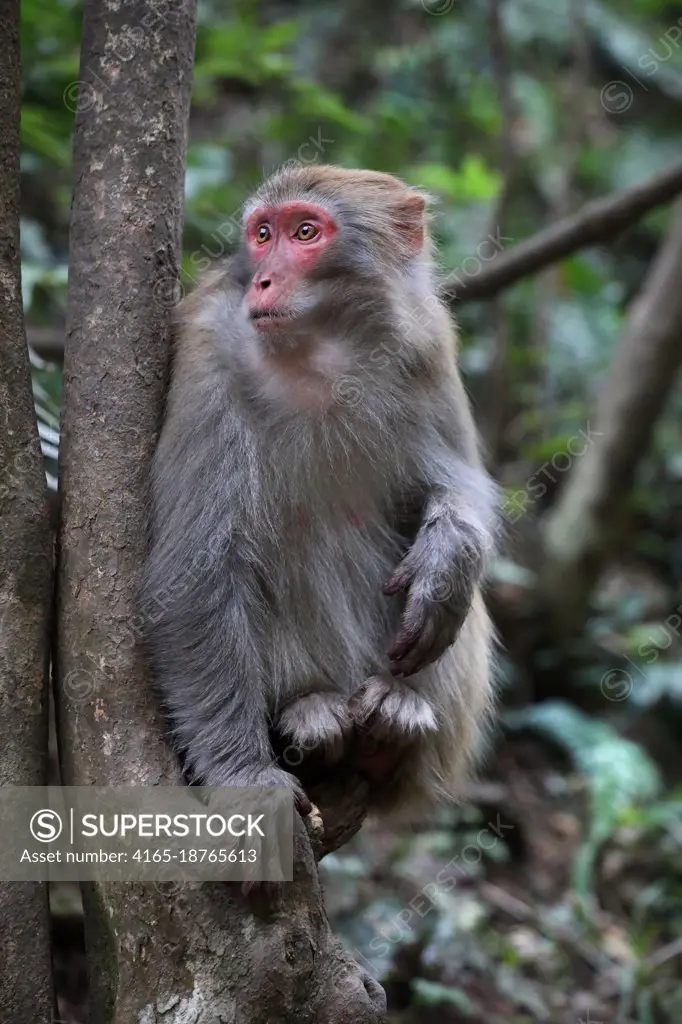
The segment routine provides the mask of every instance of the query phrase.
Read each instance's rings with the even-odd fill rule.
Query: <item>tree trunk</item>
[[[0,523],[0,785],[44,785],[47,781],[47,738],[49,622],[52,603],[52,548],[45,481],[33,403],[29,362],[22,310],[19,238],[19,137],[20,107],[19,0],[0,0]],[[53,1014],[47,886],[36,883],[0,883],[0,1022],[50,1024]]]
[[[626,327],[601,395],[591,432],[595,436],[583,455],[577,459],[567,483],[545,525],[545,568],[540,586],[550,608],[554,624],[562,635],[580,627],[585,616],[590,592],[619,538],[619,528],[638,466],[649,449],[655,425],[674,384],[682,359],[682,204],[677,203],[668,236],[655,259],[641,291],[632,306]]]
[[[184,167],[194,31],[194,2],[105,4],[86,0],[75,150],[76,185],[71,228],[70,291],[64,371],[64,420],[59,472],[63,491],[59,567],[58,720],[65,784],[175,784],[177,774],[144,668],[134,644],[137,574],[145,554],[146,483],[160,419],[169,359],[169,330],[180,245]],[[139,884],[91,884],[84,891],[93,1019],[98,1024],[333,1024],[375,1024],[381,1017],[384,993],[333,940],[325,915],[312,851],[303,825],[297,817],[296,878],[266,913],[256,916],[231,885],[204,884],[163,891]],[[126,25],[146,26],[129,61],[120,60],[125,40],[138,38]]]

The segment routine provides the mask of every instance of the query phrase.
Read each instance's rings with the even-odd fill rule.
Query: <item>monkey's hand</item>
[[[407,676],[414,674],[439,658],[456,639],[469,610],[476,582],[480,574],[482,559],[482,547],[472,528],[458,522],[448,513],[427,518],[420,529],[412,546],[383,588],[385,595],[407,594],[399,632],[388,653],[392,675]]]

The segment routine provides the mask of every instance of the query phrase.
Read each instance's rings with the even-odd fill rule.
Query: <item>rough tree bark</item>
[[[33,404],[29,360],[23,320],[19,242],[19,138],[20,109],[19,1],[0,0],[0,523],[0,785],[44,785],[47,781],[47,686],[52,570],[52,547],[45,480]],[[53,1014],[47,886],[36,883],[0,883],[0,1022],[49,1024]]]
[[[64,372],[64,413],[59,475],[63,493],[59,545],[58,722],[64,781],[69,784],[174,784],[177,778],[147,676],[133,641],[137,574],[144,556],[146,480],[158,429],[169,361],[169,325],[180,245],[184,167],[195,15],[193,0],[135,0],[122,5],[86,0],[75,147],[75,193],[71,226],[70,290]],[[334,941],[324,912],[313,852],[301,821],[296,822],[296,879],[267,913],[256,916],[231,886],[206,885],[161,892],[156,887],[131,884],[89,885],[84,891],[93,1019],[98,1024],[314,1024],[375,1024],[383,1014],[384,992]]]
[[[579,627],[585,617],[590,591],[619,538],[618,530],[638,465],[650,447],[654,427],[676,379],[676,372],[682,363],[682,203],[677,203],[670,230],[631,309],[625,330],[599,400],[593,427],[594,441],[575,465],[560,498],[547,517],[544,530],[545,566],[541,579],[541,591],[557,631],[565,634]]]

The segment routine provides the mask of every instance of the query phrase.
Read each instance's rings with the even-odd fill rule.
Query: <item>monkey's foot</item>
[[[323,754],[326,761],[333,763],[339,760],[344,754],[348,739],[352,732],[353,724],[345,699],[337,694],[321,692],[304,694],[286,706],[281,713],[276,725],[277,732],[282,736],[287,745],[282,754],[282,762],[294,772],[307,756],[314,752]]]
[[[302,816],[309,815],[312,805],[299,780],[289,772],[281,769],[275,765],[269,765],[251,774],[243,780],[234,780],[229,784],[236,785],[243,785],[286,788],[293,792],[295,807]]]
[[[427,700],[401,680],[386,676],[372,676],[353,695],[349,703],[349,709],[360,734],[380,744],[407,744],[423,736],[437,732],[438,724],[435,712]]]
[[[319,809],[313,802],[311,810],[303,819],[312,846],[316,861],[319,861],[324,854],[324,845],[325,829],[323,819]]]
[[[342,847],[359,831],[367,814],[369,797],[369,784],[356,774],[348,776],[343,775],[333,783],[325,782],[310,788],[315,808],[321,816],[323,827],[323,843],[317,859]]]

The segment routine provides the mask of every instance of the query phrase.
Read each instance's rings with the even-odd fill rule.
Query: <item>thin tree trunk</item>
[[[545,568],[540,586],[559,632],[564,634],[580,626],[586,614],[589,593],[619,538],[619,528],[638,466],[649,449],[655,425],[676,380],[676,373],[682,362],[682,203],[676,204],[670,230],[631,309],[628,322],[601,395],[591,430],[593,438],[582,456],[577,459],[567,483],[545,524]]]
[[[47,684],[52,571],[52,549],[46,489],[32,395],[29,360],[22,311],[19,239],[19,144],[20,103],[19,0],[0,0],[0,524],[0,785],[44,785],[47,781]],[[8,1024],[51,1024],[54,1006],[51,976],[47,890],[43,883],[0,883],[0,1022]]]
[[[133,643],[137,576],[145,554],[146,480],[158,430],[169,361],[169,326],[180,245],[185,150],[194,31],[194,2],[105,4],[86,0],[81,66],[81,101],[76,126],[75,159],[76,186],[71,229],[70,294],[64,370],[64,415],[60,478],[63,490],[59,567],[58,722],[66,784],[174,784],[177,778],[147,676]],[[297,818],[296,879],[269,913],[256,917],[231,885],[207,884],[166,892],[136,884],[90,884],[84,894],[94,1023],[109,1024],[375,1024],[380,1018],[384,993],[335,943],[326,920],[313,854],[303,824]],[[149,24],[138,49],[127,62],[108,55],[112,43],[124,39],[124,26]]]

